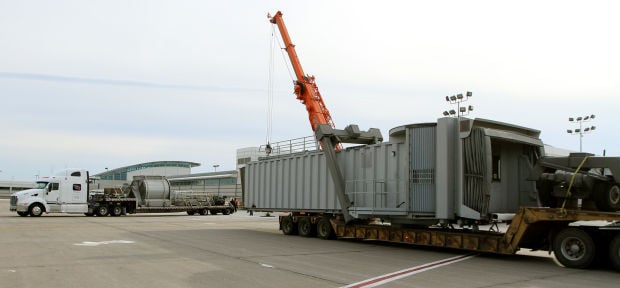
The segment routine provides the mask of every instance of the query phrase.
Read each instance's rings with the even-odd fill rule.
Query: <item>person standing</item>
[[[234,209],[234,212],[237,212],[238,202],[239,201],[235,198],[232,198],[230,202]]]

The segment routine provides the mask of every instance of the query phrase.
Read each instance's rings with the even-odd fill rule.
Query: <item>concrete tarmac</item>
[[[46,214],[40,217],[19,217],[16,213],[8,211],[8,200],[2,199],[0,203],[0,287],[136,287],[343,287],[384,275],[388,276],[363,283],[359,287],[423,287],[619,287],[620,273],[607,269],[581,270],[562,268],[546,252],[522,252],[512,256],[479,255],[457,260],[449,260],[468,253],[459,251],[344,240],[325,240],[282,235],[278,228],[277,217],[250,216],[244,210],[231,215],[189,216],[183,213],[133,215],[117,217],[87,217],[82,215]],[[394,276],[387,274],[402,271]]]

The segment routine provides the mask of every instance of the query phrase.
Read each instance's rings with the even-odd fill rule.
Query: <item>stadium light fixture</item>
[[[594,113],[589,115],[576,117],[577,118],[571,117],[568,118],[569,122],[573,123],[577,123],[579,124],[579,128],[572,130],[574,129],[567,129],[567,134],[578,135],[580,142],[579,140],[580,147],[579,151],[582,152],[582,148],[583,136],[586,133],[593,132],[596,128],[596,126],[591,126],[583,128],[583,122],[587,122],[593,120],[595,117]]]

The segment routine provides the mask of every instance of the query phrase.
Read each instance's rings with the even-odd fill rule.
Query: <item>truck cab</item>
[[[88,171],[79,169],[68,169],[60,171],[51,177],[43,177],[37,181],[35,187],[12,194],[10,200],[10,211],[14,211],[21,216],[40,216],[44,213],[60,212],[67,213],[83,213],[88,212],[88,204],[89,178]]]

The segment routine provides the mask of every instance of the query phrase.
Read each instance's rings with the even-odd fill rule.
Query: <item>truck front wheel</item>
[[[30,206],[29,211],[30,216],[37,217],[42,215],[44,211],[44,207],[41,204],[37,203]]]
[[[593,261],[596,255],[596,250],[594,241],[588,233],[580,229],[574,228],[566,228],[557,234],[553,242],[553,248],[556,259],[564,266],[570,268],[578,268],[580,269],[588,267]]]
[[[612,264],[616,270],[620,271],[620,234],[619,232],[611,241],[609,247],[609,257],[612,263]]]

